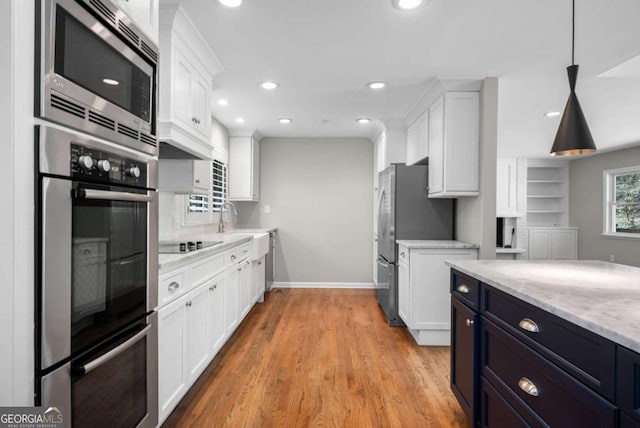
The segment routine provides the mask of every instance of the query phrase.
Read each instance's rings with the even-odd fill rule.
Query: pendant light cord
[[[575,65],[574,55],[575,53],[575,0],[572,0],[572,65]]]

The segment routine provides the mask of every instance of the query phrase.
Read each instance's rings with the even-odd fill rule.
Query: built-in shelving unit
[[[568,183],[568,166],[566,162],[562,161],[538,160],[529,160],[527,168],[527,227],[557,227],[568,226],[568,203],[567,199]]]

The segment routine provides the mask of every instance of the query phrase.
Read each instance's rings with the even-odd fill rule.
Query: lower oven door
[[[97,348],[86,353],[41,378],[42,398],[41,406],[54,406],[61,410],[66,426],[70,420],[73,428],[92,427],[119,427],[123,428],[142,427],[155,427],[157,423],[157,314],[153,313],[147,318],[147,322],[136,325]]]

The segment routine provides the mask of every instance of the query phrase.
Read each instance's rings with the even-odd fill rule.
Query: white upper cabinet
[[[439,97],[429,109],[429,197],[443,197],[448,198],[464,196],[478,196],[479,189],[479,91],[462,91],[460,92],[448,92]]]
[[[160,191],[166,191],[178,194],[209,194],[212,179],[212,170],[211,161],[178,160],[170,159],[160,159],[159,168],[159,182],[158,187]]]
[[[213,159],[215,149],[212,142],[211,97],[213,77],[223,69],[221,65],[200,34],[195,30],[195,26],[178,4],[161,4],[160,9],[160,32],[159,36],[160,54],[159,139],[202,159]]]
[[[229,163],[228,167],[229,187],[229,199],[239,201],[259,201],[259,146],[257,141],[252,137],[231,137],[229,148]]]
[[[154,43],[158,44],[158,30],[159,8],[159,0],[121,0],[113,1],[134,23],[138,28],[144,32],[146,36],[150,38]]]
[[[429,112],[427,111],[414,122],[407,130],[407,157],[406,161],[407,165],[412,165],[422,163],[421,161],[425,161],[429,154]]]
[[[496,176],[497,180],[496,195],[496,217],[518,217],[517,202],[517,159],[513,158],[508,159],[497,159],[497,167]]]
[[[403,122],[397,121],[382,121],[385,128],[378,138],[376,142],[377,166],[378,172],[383,170],[393,163],[405,163],[407,160],[407,129]]]

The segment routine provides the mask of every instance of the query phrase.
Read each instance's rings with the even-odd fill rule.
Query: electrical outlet
[[[610,254],[609,257],[609,261],[611,262],[615,262],[615,256],[614,254]]]
[[[270,214],[271,211],[270,206],[271,205],[264,205],[264,213],[266,214]]]

